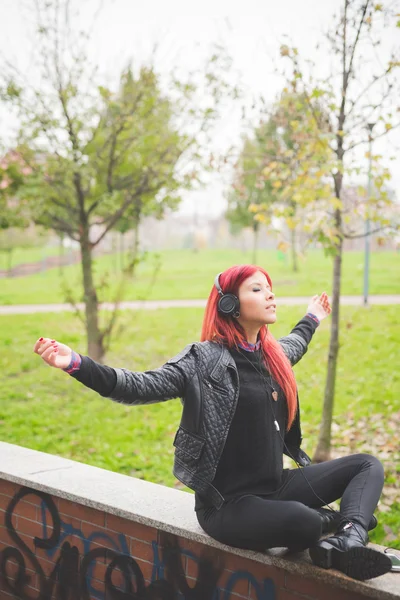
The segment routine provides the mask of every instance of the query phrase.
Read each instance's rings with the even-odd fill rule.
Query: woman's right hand
[[[34,344],[34,352],[41,356],[42,359],[49,365],[56,368],[64,369],[68,367],[71,361],[72,355],[72,350],[67,346],[49,338],[41,338]]]

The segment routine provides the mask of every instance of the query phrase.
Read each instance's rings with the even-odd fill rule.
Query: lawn
[[[46,246],[44,247],[22,248],[17,248],[13,249],[12,254],[11,266],[15,267],[21,264],[39,262],[43,262],[44,266],[46,258],[52,256],[59,255],[59,246]],[[9,265],[9,255],[7,251],[0,249],[0,269],[7,270]],[[69,250],[64,250],[64,254],[68,255]]]
[[[200,299],[208,296],[216,274],[234,264],[241,264],[251,262],[251,254],[227,248],[226,250],[205,250],[195,253],[190,250],[164,251],[159,255],[150,252],[147,257],[138,267],[136,277],[127,283],[124,299],[128,300],[143,299],[174,299],[179,298]],[[280,296],[312,295],[324,291],[331,293],[332,259],[324,256],[323,251],[311,250],[300,262],[300,269],[298,273],[293,273],[289,263],[278,256],[275,251],[260,251],[257,263],[266,268],[272,278],[275,292]],[[26,277],[0,280],[0,304],[56,303],[65,301],[61,288],[58,269],[53,269]],[[400,253],[390,252],[379,252],[371,254],[370,269],[370,294],[400,294]],[[344,255],[343,266],[342,293],[349,295],[363,294],[363,272],[364,258],[362,252],[349,252]],[[107,255],[95,260],[95,277],[103,285],[99,294],[101,300],[108,301],[112,300],[119,274],[119,261],[115,255]],[[82,300],[81,271],[80,264],[63,268],[64,278],[73,290],[77,301]]]
[[[0,438],[5,441],[47,452],[170,486],[181,486],[172,475],[173,450],[172,441],[180,418],[181,406],[177,400],[159,404],[131,408],[99,397],[62,372],[47,367],[32,351],[34,341],[41,336],[51,336],[70,345],[80,352],[85,353],[84,333],[81,324],[70,314],[0,316],[0,374],[1,394],[0,417]],[[398,371],[400,330],[399,310],[397,306],[375,307],[367,309],[344,306],[341,312],[341,346],[338,374],[333,432],[334,457],[350,453],[365,452],[376,454],[384,463],[386,482],[379,512],[379,526],[371,536],[373,541],[400,549],[400,478],[399,445],[400,415],[400,376]],[[156,312],[122,312],[116,335],[106,358],[106,363],[139,371],[159,366],[192,340],[198,340],[202,316],[201,309],[169,309]],[[307,354],[295,369],[302,407],[303,447],[309,454],[313,453],[320,419],[329,329],[329,323],[325,320],[318,330]],[[279,311],[279,320],[272,330],[275,336],[285,335],[302,315],[302,307],[282,307]]]

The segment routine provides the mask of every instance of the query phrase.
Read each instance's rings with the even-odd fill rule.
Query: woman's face
[[[260,327],[265,324],[271,324],[276,322],[276,307],[275,296],[271,289],[267,279],[263,273],[257,271],[240,285],[238,295],[240,303],[240,316],[238,320],[242,325],[247,324],[255,325]]]

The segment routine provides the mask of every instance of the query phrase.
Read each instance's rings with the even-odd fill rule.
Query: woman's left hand
[[[312,298],[310,303],[308,306],[307,311],[315,315],[321,321],[327,317],[331,312],[331,308],[327,294],[324,291],[320,296],[316,295]]]

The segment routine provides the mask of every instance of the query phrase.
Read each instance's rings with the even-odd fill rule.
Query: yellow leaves
[[[258,213],[254,216],[254,220],[256,221],[264,224],[269,222],[269,219],[265,213]]]
[[[379,3],[378,3],[374,5],[374,9],[376,12],[380,12],[383,11],[383,4]]]
[[[297,224],[296,220],[291,217],[286,217],[286,224],[290,230],[294,230],[295,229]]]
[[[271,162],[263,169],[262,173],[268,175],[279,166],[277,162]]]
[[[357,195],[361,197],[366,197],[366,192],[367,194],[365,187],[360,185],[360,186],[357,187]]]
[[[392,125],[392,124],[388,122],[386,123],[385,124],[385,130],[387,131],[391,130],[393,126]]]
[[[330,203],[331,201],[331,204],[334,209],[339,209],[340,211],[343,207],[343,204],[341,200],[339,198],[333,197],[332,196]]]
[[[277,180],[273,182],[273,185],[272,183],[274,189],[280,189],[282,186],[282,182],[278,180]]]

